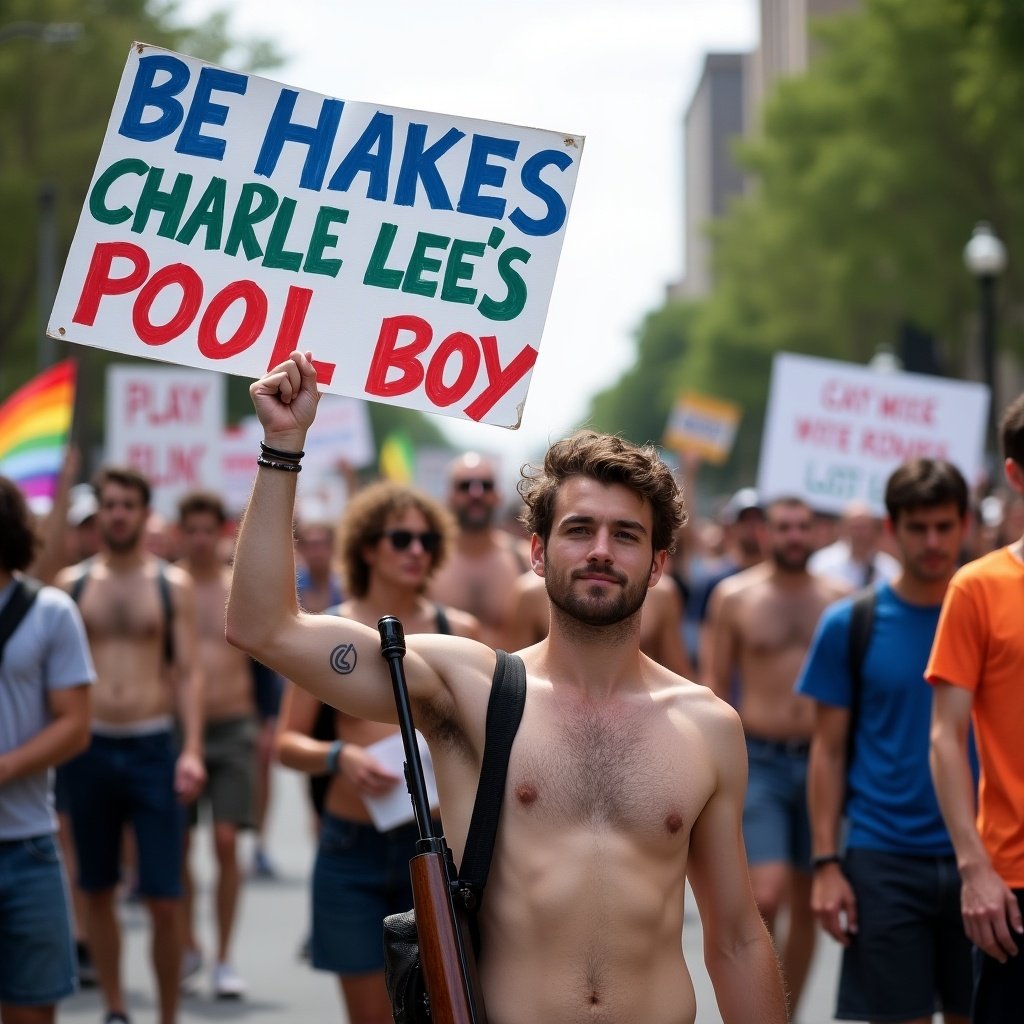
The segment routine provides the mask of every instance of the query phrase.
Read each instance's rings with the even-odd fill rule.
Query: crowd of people
[[[256,835],[251,873],[274,874],[263,836],[272,759],[307,776],[316,843],[307,952],[313,968],[335,974],[350,1024],[388,1023],[381,919],[413,905],[407,868],[417,833],[410,822],[379,826],[376,801],[405,783],[392,750],[397,718],[375,627],[382,614],[398,615],[409,638],[406,662],[413,711],[440,797],[437,811],[458,862],[476,792],[496,649],[518,652],[526,668],[529,695],[513,749],[494,861],[480,915],[480,977],[492,1019],[503,1024],[581,1019],[692,1024],[697,1008],[680,947],[686,882],[701,914],[708,971],[726,1024],[777,1024],[797,1012],[820,930],[843,946],[837,1018],[927,1024],[938,1011],[948,1024],[1019,1022],[1024,1004],[1021,903],[1024,892],[1024,761],[1015,733],[1024,667],[1024,397],[1011,404],[1001,421],[1006,490],[978,505],[955,465],[931,458],[906,461],[887,480],[884,519],[860,504],[828,517],[798,497],[741,490],[706,518],[696,517],[697,465],[674,475],[652,450],[588,431],[555,443],[518,486],[521,529],[507,529],[508,498],[491,459],[468,452],[450,464],[442,502],[409,485],[377,481],[352,490],[339,522],[296,516],[295,483],[317,399],[311,362],[297,353],[251,388],[265,432],[253,496],[237,534],[218,494],[199,490],[183,496],[172,525],[154,516],[149,480],[130,467],[105,466],[89,486],[64,487],[48,522],[36,525],[16,486],[0,478],[0,1011],[4,1024],[44,1024],[79,982],[99,985],[107,1024],[126,1022],[118,900],[130,893],[150,914],[152,974],[161,1024],[176,1021],[182,986],[208,967],[212,996],[242,1000],[248,988],[231,955],[244,879],[240,835]],[[213,848],[215,948],[203,951],[195,927],[189,850],[208,835]]]

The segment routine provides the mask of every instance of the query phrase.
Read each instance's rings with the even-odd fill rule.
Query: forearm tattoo
[[[356,668],[357,657],[355,648],[352,643],[344,643],[334,648],[330,656],[330,663],[333,670],[339,674],[349,674]]]

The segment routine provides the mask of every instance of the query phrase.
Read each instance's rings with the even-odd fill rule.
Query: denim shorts
[[[181,884],[185,812],[173,790],[177,748],[169,730],[140,736],[112,738],[93,734],[90,747],[67,764],[65,772],[70,815],[78,862],[78,886],[87,891],[105,891],[119,883],[123,825],[131,822],[136,838],[139,892],[146,898],[177,898],[183,893]]]
[[[807,805],[807,785],[808,743],[766,740],[747,735],[746,740],[749,770],[748,784],[743,813],[743,832],[748,861],[752,865],[774,862],[782,862],[807,872],[810,866],[810,829]]]
[[[48,1006],[77,989],[77,969],[69,910],[68,892],[60,854],[53,835],[0,842],[0,1002],[26,1006]]]
[[[312,882],[312,925],[311,958],[314,968],[344,975],[383,972],[383,918],[388,915],[412,909],[413,902],[408,863],[416,852],[417,828],[411,823],[382,834],[372,826],[324,814]]]
[[[922,856],[858,849],[848,850],[842,867],[857,899],[858,931],[843,952],[836,1017],[847,1020],[902,1021],[932,1016],[934,1012],[968,1016],[972,987],[971,946],[964,932],[960,906],[960,880],[954,856]]]

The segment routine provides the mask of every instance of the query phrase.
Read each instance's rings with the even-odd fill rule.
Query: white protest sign
[[[224,428],[221,437],[221,473],[218,491],[230,515],[238,517],[247,504],[258,467],[256,460],[260,450],[259,446],[264,437],[264,431],[255,415],[243,419],[237,426]]]
[[[881,515],[884,511],[884,491],[887,478],[898,465],[912,457],[942,458],[953,462],[971,485],[977,481],[983,468],[983,444],[990,389],[983,384],[909,373],[883,373],[858,365],[780,352],[775,356],[758,473],[758,489],[766,496],[789,494],[801,496],[817,509],[839,513],[852,500],[865,501]]]
[[[346,462],[353,467],[365,466],[374,460],[375,454],[372,429],[365,403],[359,400],[337,396],[323,396],[319,402],[316,419],[308,432],[304,445],[303,478],[337,473],[339,462]]]
[[[221,482],[221,439],[225,415],[225,379],[219,374],[198,370],[117,363],[108,367],[106,389],[107,402],[105,451],[107,461],[134,466],[147,476],[153,488],[152,507],[168,518],[176,517],[176,502],[184,492],[198,487],[219,489]]]
[[[320,384],[327,391],[513,428],[518,426],[542,335],[584,141],[580,136],[325,97],[144,44],[134,44],[128,60],[49,323],[49,336],[178,364],[259,377],[297,348],[313,350]]]

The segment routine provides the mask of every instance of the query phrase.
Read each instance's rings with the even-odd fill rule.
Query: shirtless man
[[[224,641],[224,610],[232,574],[222,561],[219,548],[228,516],[221,500],[215,493],[192,491],[180,499],[178,523],[183,560],[180,564],[193,580],[198,626],[198,656],[205,682],[203,744],[207,782],[199,799],[190,809],[190,825],[198,822],[200,805],[209,804],[217,869],[215,896],[217,947],[211,987],[216,998],[242,998],[246,986],[233,967],[229,955],[241,886],[238,852],[239,831],[254,827],[255,811],[257,722],[251,659]],[[189,836],[186,832],[183,911],[185,944],[182,976],[187,977],[198,971],[203,962],[193,920],[193,884],[188,864]]]
[[[746,774],[739,717],[707,689],[679,678],[639,653],[639,615],[646,592],[660,578],[675,531],[684,517],[676,481],[653,453],[613,437],[584,433],[552,446],[542,471],[520,484],[528,506],[532,568],[545,578],[554,608],[549,636],[523,653],[528,679],[525,712],[511,752],[505,801],[481,916],[480,976],[490,1024],[558,1024],[580,1020],[610,1024],[695,1024],[697,1001],[680,947],[687,877],[703,918],[707,966],[725,1024],[783,1024],[787,1012],[774,952],[750,891],[739,828]],[[293,586],[289,539],[296,473],[282,468],[281,452],[299,455],[319,397],[309,354],[295,353],[250,389],[273,454],[264,455],[241,532],[228,611],[228,637],[320,698],[359,718],[396,722],[392,686],[376,630],[350,620],[299,613]],[[405,663],[414,714],[431,747],[445,828],[457,864],[461,859],[481,766],[487,704],[496,663],[493,650],[470,639],[431,635],[409,635]]]
[[[516,579],[529,567],[512,536],[493,524],[501,502],[493,465],[479,454],[468,453],[454,460],[449,469],[448,504],[458,522],[459,532],[451,557],[430,583],[430,594],[434,599],[472,614],[481,624],[483,641],[493,648],[512,649],[508,632],[513,622],[513,591]]]
[[[312,966],[338,975],[349,1024],[391,1024],[392,1014],[385,984],[381,924],[385,915],[409,909],[413,901],[407,865],[419,835],[412,821],[381,832],[375,827],[364,798],[384,795],[402,783],[401,774],[381,762],[368,748],[397,732],[396,727],[334,712],[330,739],[319,738],[314,731],[322,702],[305,690],[290,686],[284,704],[278,750],[282,764],[328,779],[313,881]],[[340,525],[340,547],[348,600],[331,610],[374,628],[384,614],[398,615],[408,633],[442,633],[478,638],[479,624],[468,614],[434,604],[423,595],[428,579],[450,550],[456,529],[444,507],[416,489],[396,483],[378,483],[361,490],[349,503]]]
[[[150,497],[149,481],[134,469],[107,467],[95,478],[102,549],[94,560],[63,570],[56,581],[79,602],[98,676],[93,695],[91,748],[69,763],[66,773],[70,814],[79,865],[78,883],[85,893],[86,929],[110,1023],[127,1021],[120,972],[120,934],[115,904],[123,827],[130,820],[135,830],[140,891],[148,906],[153,930],[152,954],[157,983],[160,1024],[171,1024],[176,1018],[182,950],[180,912],[184,803],[194,799],[206,778],[202,760],[202,687],[196,654],[194,590],[187,574],[177,567],[163,565],[144,549],[144,535]],[[170,637],[162,594],[161,571],[170,601]],[[179,754],[172,726],[176,713],[184,737]]]
[[[798,498],[778,498],[765,507],[768,560],[719,582],[709,604],[709,650],[701,652],[707,664],[706,681],[720,698],[735,698],[746,736],[750,775],[743,816],[743,829],[755,899],[768,927],[774,931],[779,908],[788,902],[789,926],[781,954],[792,1006],[797,1006],[813,953],[816,927],[810,905],[810,838],[806,796],[807,759],[814,722],[814,702],[792,691],[821,613],[827,605],[849,591],[840,583],[808,574],[807,563],[811,553],[812,509]]]
[[[683,646],[681,634],[682,608],[678,589],[666,573],[648,593],[641,614],[639,643],[642,652],[671,671],[688,679],[693,677],[693,667]],[[530,569],[516,581],[514,609],[512,624],[508,633],[510,650],[519,650],[538,642],[548,635],[550,624],[550,607],[543,578]]]

